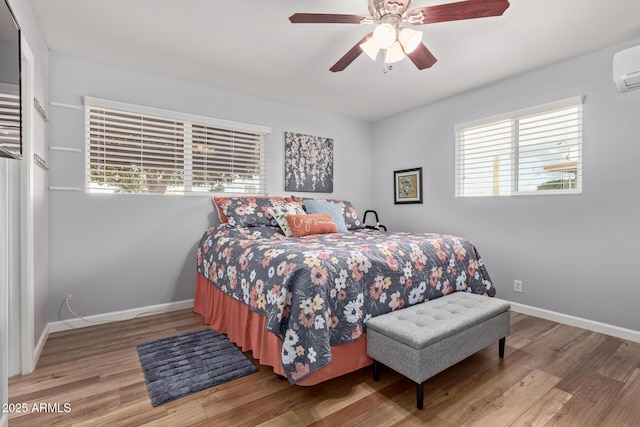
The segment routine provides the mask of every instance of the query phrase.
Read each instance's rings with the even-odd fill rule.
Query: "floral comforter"
[[[198,271],[223,292],[267,317],[266,329],[283,339],[282,363],[290,383],[294,383],[331,362],[331,345],[348,343],[361,338],[369,318],[457,291],[463,291],[494,296],[495,290],[481,258],[472,243],[459,237],[434,234],[386,233],[365,229],[355,230],[345,234],[325,234],[293,238],[284,236],[277,227],[232,228],[222,224],[208,229],[200,241],[198,251]]]

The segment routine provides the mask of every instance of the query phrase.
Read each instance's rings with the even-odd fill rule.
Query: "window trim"
[[[556,101],[499,114],[454,125],[455,147],[455,198],[523,196],[536,195],[534,196],[555,195],[582,195],[583,144],[583,114],[584,96],[580,95]],[[480,195],[476,196],[464,195],[462,179],[461,180],[462,164],[459,160],[459,156],[458,151],[460,147],[459,133],[465,129],[487,125],[501,121],[514,121],[531,115],[542,114],[555,110],[572,107],[580,105],[581,111],[580,161],[577,166],[576,179],[579,184],[578,188],[572,189],[533,191],[516,191],[518,180],[516,167],[512,171],[512,191],[508,194],[498,196],[490,195]],[[518,144],[512,144],[513,154],[514,158],[518,158]],[[516,140],[516,129],[512,124],[512,141]]]
[[[192,137],[191,124],[202,125],[243,132],[262,134],[264,139],[260,162],[265,167],[264,174],[265,182],[263,187],[266,194],[268,185],[268,177],[266,159],[267,136],[272,133],[272,128],[264,126],[244,123],[181,112],[105,99],[88,96],[83,96],[84,110],[84,141],[85,151],[84,192],[89,193],[94,193],[90,188],[91,181],[89,172],[91,167],[90,150],[88,146],[89,112],[89,108],[102,108],[149,116],[169,120],[183,121],[189,123],[185,128],[185,141]],[[246,197],[250,193],[226,192],[222,193],[212,192],[204,192],[186,191],[179,196],[209,197],[216,194],[222,194],[230,196],[241,195]],[[120,194],[151,195],[168,195],[149,192],[141,193],[117,193]],[[188,150],[185,146],[185,154],[191,150],[190,144]],[[251,195],[262,195],[262,193],[251,193]]]

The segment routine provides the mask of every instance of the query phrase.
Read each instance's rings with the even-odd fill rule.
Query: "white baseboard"
[[[0,416],[0,427],[7,427],[8,425],[8,417],[7,413],[2,413]],[[2,403],[7,403],[5,402],[4,402]]]
[[[53,322],[48,323],[48,333],[50,333],[91,326],[97,323],[106,323],[116,321],[120,321],[155,314],[184,309],[193,307],[194,299],[155,305],[96,315],[83,317],[87,320],[77,318]]]
[[[30,373],[34,371],[37,364],[40,356],[42,352],[50,332],[50,322],[45,327],[34,349],[33,364],[33,369],[29,372],[22,372],[22,376]]]
[[[511,305],[511,310],[517,312],[549,320],[568,325],[577,327],[631,341],[640,343],[640,331],[636,331],[612,325],[577,317],[535,307],[504,300]]]

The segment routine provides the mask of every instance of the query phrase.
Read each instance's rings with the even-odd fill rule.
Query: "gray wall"
[[[640,39],[561,63],[436,103],[375,123],[374,128],[374,182],[374,204],[381,215],[381,220],[392,230],[430,231],[463,235],[474,241],[484,259],[501,298],[532,306],[640,331],[640,275],[636,274],[639,261],[636,252],[640,238],[640,175],[637,168],[640,155],[640,92],[618,93],[612,80],[612,57],[618,50],[640,44]],[[583,195],[466,198],[454,198],[455,164],[455,124],[584,94],[583,171]],[[419,205],[393,205],[393,170],[424,167],[424,203]],[[523,280],[523,293],[513,292],[513,279]]]
[[[92,194],[70,191],[50,191],[49,196],[49,321],[56,321],[72,317],[62,305],[65,294],[73,293],[72,307],[81,315],[93,315],[193,298],[196,263],[196,244],[207,227],[218,221],[210,197]],[[50,99],[55,102],[80,106],[84,95],[270,127],[272,132],[268,139],[269,194],[284,195],[283,135],[286,130],[334,138],[334,193],[326,196],[351,200],[360,211],[370,208],[373,196],[372,177],[373,173],[371,144],[373,137],[370,123],[266,100],[246,94],[231,92],[159,75],[144,73],[50,52]],[[50,145],[82,149],[83,153],[50,151],[50,186],[84,187],[84,111],[52,106],[50,126]]]

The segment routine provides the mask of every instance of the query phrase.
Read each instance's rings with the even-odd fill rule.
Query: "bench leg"
[[[499,340],[499,356],[500,358],[504,358],[505,349],[505,345],[506,337],[504,337]]]
[[[373,365],[374,371],[374,381],[378,381],[380,377],[380,365],[378,361],[374,360],[374,367]]]
[[[417,384],[417,407],[420,411],[421,410],[423,409],[424,391],[424,382],[421,383]]]

